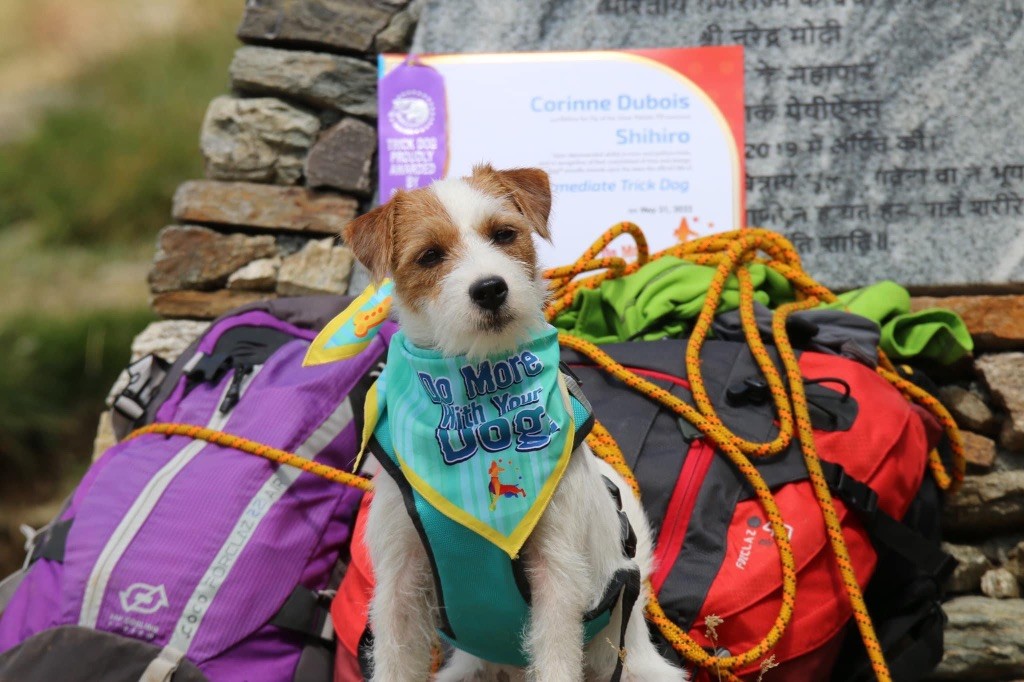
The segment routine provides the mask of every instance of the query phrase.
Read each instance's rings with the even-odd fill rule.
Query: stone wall
[[[161,230],[150,280],[153,310],[165,318],[211,319],[239,305],[277,296],[347,292],[353,257],[337,238],[342,226],[370,202],[376,183],[376,53],[407,49],[416,22],[417,5],[406,0],[249,0],[237,33],[242,42],[229,67],[231,92],[210,102],[198,141],[205,162],[206,178],[185,182],[174,195],[172,213],[174,223]]]
[[[962,431],[968,460],[968,474],[960,491],[948,501],[943,520],[945,547],[961,562],[947,585],[952,598],[943,606],[949,620],[946,629],[946,654],[934,679],[957,680],[999,680],[1024,678],[1024,601],[1021,597],[1024,584],[1024,352],[1024,296],[985,297],[915,298],[916,309],[939,305],[954,309],[964,317],[976,341],[976,359],[960,366],[952,376],[945,377],[938,396],[955,418]]]
[[[315,293],[346,293],[354,258],[337,237],[342,226],[371,202],[375,186],[376,52],[404,50],[410,42],[420,8],[418,0],[248,0],[237,36],[243,41],[230,66],[231,92],[210,103],[200,136],[200,147],[206,162],[206,178],[185,182],[175,194],[172,212],[174,222],[160,233],[150,281],[153,309],[166,319],[151,326],[136,340],[134,357],[153,352],[172,360],[205,326],[204,322],[236,306],[264,298]],[[963,429],[971,465],[962,491],[950,503],[944,520],[950,549],[962,562],[949,586],[954,595],[948,603],[947,653],[935,679],[1024,679],[1024,527],[1024,321],[1024,296],[966,296],[937,299],[914,298],[915,310],[938,305],[954,309],[964,317],[977,343],[976,358],[943,375],[941,397]]]

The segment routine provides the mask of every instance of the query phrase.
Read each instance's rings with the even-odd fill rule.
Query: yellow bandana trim
[[[343,311],[329,322],[312,342],[303,361],[303,366],[313,366],[351,358],[356,356],[370,344],[382,325],[387,319],[391,309],[393,284],[390,279],[385,279],[378,286],[370,285]]]
[[[396,450],[394,454],[404,475],[412,487],[437,510],[457,523],[475,532],[505,552],[513,559],[517,559],[523,545],[533,531],[547,507],[566,470],[573,450],[576,428],[574,421],[571,402],[563,377],[559,374],[558,383],[562,399],[570,417],[563,450],[550,476],[548,477],[531,509],[523,518],[510,535],[505,535],[485,524],[450,501],[438,492],[406,465],[400,453]],[[368,394],[367,402],[369,408],[370,400]]]

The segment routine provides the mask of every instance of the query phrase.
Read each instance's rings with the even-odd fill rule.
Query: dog
[[[497,461],[492,460],[489,470],[490,481],[488,488],[491,498],[490,509],[495,511],[499,498],[503,496],[507,497],[526,496],[525,492],[522,488],[515,485],[502,483],[499,475],[507,470],[500,466]]]
[[[543,312],[548,290],[539,268],[533,236],[549,240],[550,180],[543,170],[531,168],[500,170],[481,164],[468,177],[438,181],[426,188],[397,192],[390,200],[346,225],[344,240],[377,281],[390,276],[394,283],[394,310],[404,335],[416,347],[475,361],[505,356],[546,326]],[[529,620],[524,632],[507,632],[510,641],[518,641],[527,662],[525,668],[490,662],[457,648],[435,678],[438,682],[517,680],[537,682],[607,681],[620,665],[622,679],[638,682],[683,682],[687,673],[666,661],[653,646],[644,618],[652,560],[652,534],[640,505],[623,479],[583,443],[571,451],[557,487],[523,547],[521,556],[529,586]],[[437,581],[432,579],[432,559],[410,515],[398,481],[391,471],[378,476],[367,522],[366,540],[377,582],[370,605],[374,682],[421,682],[428,679],[439,616]],[[595,607],[612,578],[630,567],[640,570],[639,596],[626,615],[618,601],[603,629],[584,645],[584,615]],[[502,484],[498,477],[504,468],[492,463],[488,487],[492,509],[502,495],[499,508],[527,496],[523,488]],[[635,561],[624,555],[619,543],[624,512],[635,534]],[[604,480],[614,483],[621,512]],[[481,611],[486,611],[490,596],[480,593]],[[624,635],[620,635],[623,615],[628,618]]]

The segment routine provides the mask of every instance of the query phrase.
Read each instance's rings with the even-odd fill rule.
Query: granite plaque
[[[482,3],[471,0],[427,0],[412,48],[421,52],[467,52],[734,45],[745,47],[747,225],[772,228],[786,235],[800,251],[808,270],[826,285],[846,289],[887,277],[918,289],[1024,289],[1024,61],[1024,0],[557,0]],[[609,225],[624,216],[608,216]]]

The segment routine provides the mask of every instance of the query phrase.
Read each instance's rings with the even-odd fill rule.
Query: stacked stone
[[[237,36],[246,44],[238,49],[230,66],[231,94],[215,98],[207,110],[199,140],[207,178],[183,183],[173,198],[173,223],[160,233],[154,265],[149,277],[153,309],[165,318],[211,319],[239,305],[277,296],[346,293],[354,259],[338,236],[343,225],[369,203],[375,186],[376,53],[407,49],[418,12],[416,0],[249,0]]]
[[[953,598],[943,606],[949,619],[945,635],[945,656],[933,679],[981,680],[1018,679],[1024,675],[1024,528],[1024,351],[1024,296],[961,296],[942,298],[917,298],[912,302],[915,310],[938,306],[954,310],[964,318],[976,343],[976,359],[957,378],[943,384],[938,395],[962,429],[968,462],[967,476],[959,493],[948,500],[943,519],[945,547],[960,562],[947,587]]]
[[[172,225],[162,230],[150,279],[154,310],[164,317],[208,320],[237,306],[265,298],[316,293],[346,293],[353,264],[352,255],[337,238],[341,227],[370,202],[375,186],[376,53],[408,49],[422,0],[248,0],[238,35],[243,42],[230,65],[232,93],[210,102],[199,141],[206,164],[206,179],[185,182],[174,196]],[[915,310],[936,306],[951,308],[963,316],[977,343],[977,357],[964,373],[947,378],[939,394],[963,430],[969,458],[968,476],[959,494],[949,501],[943,518],[948,550],[961,561],[948,586],[954,597],[947,603],[946,654],[933,679],[995,680],[1024,677],[1024,398],[1024,296],[960,296],[914,299]],[[133,345],[133,358],[153,352],[172,361],[206,324],[176,319],[155,323]],[[104,435],[97,452],[112,441]]]

